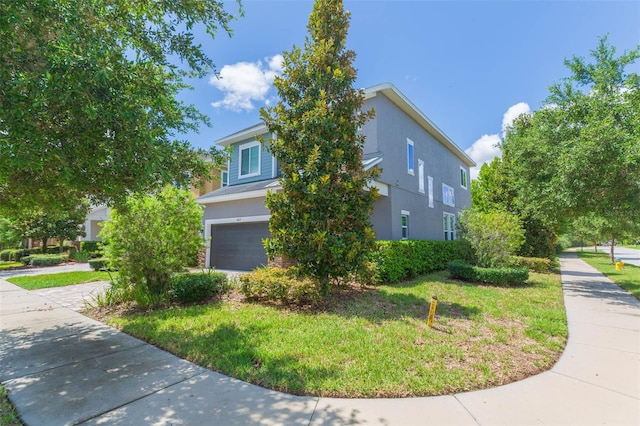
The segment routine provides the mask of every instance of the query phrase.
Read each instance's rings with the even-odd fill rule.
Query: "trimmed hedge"
[[[13,250],[14,249],[7,249],[0,251],[0,261],[5,261],[5,262],[9,261],[9,259],[10,255]]]
[[[523,257],[517,256],[513,256],[512,259],[513,266],[525,267],[534,272],[543,273],[551,271],[553,268],[553,264],[551,260],[547,258]]]
[[[529,279],[529,269],[525,267],[497,268],[483,268],[470,265],[460,260],[455,260],[448,263],[448,269],[453,278],[461,279],[465,281],[482,283],[499,286],[522,285]]]
[[[98,258],[94,259],[90,259],[88,263],[91,268],[95,271],[104,270],[108,269],[109,263],[109,259],[103,258]]]
[[[468,243],[460,240],[454,241],[408,240],[398,240],[396,241],[376,241],[376,249],[372,255],[372,260],[377,266],[377,279],[384,283],[391,283],[436,271],[447,269],[448,262],[457,259],[469,261],[472,256]]]
[[[68,261],[68,255],[44,254],[36,254],[23,257],[19,261],[26,265],[37,266],[53,266]]]
[[[192,303],[202,301],[216,294],[222,293],[226,291],[228,287],[228,280],[226,274],[218,272],[209,272],[207,273],[183,273],[172,276],[171,281],[170,294],[183,303]]]
[[[240,285],[239,290],[247,299],[256,300],[278,301],[284,304],[291,304],[314,303],[320,299],[319,289],[321,288],[317,281],[310,278],[298,276],[295,267],[285,269],[276,267],[263,267],[252,271],[239,277]]]
[[[87,240],[85,241],[81,241],[80,244],[80,249],[81,251],[94,252],[98,251],[100,242],[96,241]]]

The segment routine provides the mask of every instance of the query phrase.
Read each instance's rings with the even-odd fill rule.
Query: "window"
[[[460,171],[460,183],[462,188],[467,189],[468,186],[467,173],[466,169],[461,166]]]
[[[240,156],[239,154],[240,162],[239,177],[242,178],[259,175],[260,173],[260,144],[257,142],[254,142],[246,144],[240,146]]]
[[[444,183],[442,187],[443,189],[443,203],[448,206],[455,207],[455,203],[454,188],[451,187],[445,184]]]
[[[455,215],[450,213],[443,213],[443,220],[444,240],[455,240]]]
[[[419,179],[419,192],[423,194],[425,193],[424,176],[424,161],[420,159],[418,159]]]
[[[434,191],[433,178],[434,177],[428,176],[428,204],[430,208],[434,208]]]
[[[221,174],[221,187],[225,187],[228,186],[228,172],[226,171],[222,171]]]
[[[407,139],[407,166],[408,174],[413,175],[414,175],[414,142],[409,139]]]
[[[402,210],[401,213],[401,238],[404,239],[408,239],[408,230],[409,224],[408,224],[410,212]]]

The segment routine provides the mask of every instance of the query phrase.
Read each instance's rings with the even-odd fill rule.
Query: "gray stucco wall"
[[[270,214],[269,210],[265,207],[265,197],[260,197],[248,199],[214,203],[205,205],[205,209],[203,215],[203,220],[207,220],[255,216],[268,215]]]
[[[389,185],[389,199],[385,204],[390,218],[385,219],[382,213],[376,212],[373,217],[375,228],[383,230],[386,221],[388,232],[379,232],[378,239],[398,239],[402,237],[401,210],[409,211],[409,239],[444,239],[443,212],[457,213],[461,210],[470,208],[471,202],[469,181],[465,190],[460,183],[460,170],[462,166],[470,177],[469,167],[451,151],[438,141],[421,126],[381,93],[368,101],[376,110],[376,120],[362,128],[368,138],[373,142],[365,144],[367,148],[379,150],[383,154],[382,173],[379,180]],[[443,182],[453,188],[455,196],[455,208],[443,204]],[[407,159],[407,138],[414,142],[414,175],[408,174]],[[424,194],[419,192],[419,174],[418,163],[419,159],[424,161]],[[433,177],[433,208],[429,207],[428,190],[428,176]]]

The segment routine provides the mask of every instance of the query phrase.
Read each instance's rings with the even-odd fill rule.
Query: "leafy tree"
[[[511,180],[516,188],[519,208],[548,223],[558,223],[592,213],[609,225],[611,240],[615,242],[616,238],[629,227],[640,222],[640,108],[640,79],[637,74],[624,71],[640,56],[640,47],[615,58],[615,48],[609,45],[605,36],[591,53],[594,63],[588,63],[582,58],[575,57],[564,62],[573,74],[562,83],[551,86],[546,107],[529,116],[520,117],[508,131],[503,146],[503,156]],[[612,243],[611,252],[612,262],[614,256]]]
[[[85,200],[72,200],[67,199],[60,202],[65,203],[60,207],[57,205],[46,208],[35,208],[16,217],[13,221],[14,227],[20,231],[22,237],[26,238],[30,238],[41,241],[44,250],[47,246],[47,241],[52,238],[58,238],[60,246],[60,251],[62,251],[64,240],[75,240],[77,237],[85,235],[85,221],[90,209],[89,203]]]
[[[281,254],[298,262],[304,272],[319,279],[324,294],[328,293],[330,280],[346,277],[361,270],[368,255],[374,244],[374,234],[369,217],[378,191],[366,186],[377,172],[373,170],[364,171],[361,162],[364,140],[358,129],[373,116],[373,111],[363,112],[364,92],[353,88],[357,72],[352,66],[356,53],[345,48],[349,22],[349,13],[344,11],[343,2],[335,0],[316,0],[309,20],[307,37],[303,51],[297,47],[284,54],[284,74],[274,80],[281,99],[275,107],[261,110],[261,116],[270,131],[278,136],[270,142],[269,149],[278,160],[282,173],[282,191],[268,194],[266,203],[272,214],[270,222],[271,237],[265,245],[270,256]]]
[[[197,204],[189,191],[168,187],[156,196],[131,196],[121,208],[113,209],[110,214],[111,220],[106,221],[100,235],[106,241],[105,254],[110,260],[110,264],[119,271],[119,280],[116,284],[122,292],[124,298],[134,298],[142,306],[155,305],[164,300],[169,289],[171,274],[180,271],[194,259],[203,242],[200,233],[202,225],[202,207]]]
[[[19,231],[8,218],[0,218],[0,249],[13,248],[17,246],[20,242],[22,238]]]
[[[38,205],[59,204],[58,193],[71,193],[77,199],[88,196],[95,201],[111,202],[121,200],[130,192],[143,192],[162,187],[166,183],[204,175],[207,165],[187,142],[179,139],[179,134],[195,129],[208,119],[194,108],[177,100],[176,95],[188,86],[183,83],[184,77],[202,77],[213,68],[213,62],[194,41],[192,31],[195,26],[204,27],[213,38],[219,26],[230,34],[229,22],[234,18],[224,9],[222,1],[211,0],[170,2],[115,0],[5,0],[0,5],[0,149],[0,203],[6,210]]]
[[[494,210],[486,213],[474,211],[466,211],[461,214],[458,221],[459,236],[464,240],[468,241],[474,253],[477,265],[481,267],[500,267],[509,265],[510,258],[524,242],[524,232],[518,217],[507,212]]]

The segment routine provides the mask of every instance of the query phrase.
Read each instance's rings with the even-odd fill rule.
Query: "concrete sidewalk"
[[[386,399],[340,399],[292,396],[254,386],[201,368],[59,305],[35,293],[25,291],[0,279],[0,379],[26,425],[118,424],[123,425],[242,425],[246,424],[319,425],[329,424],[406,425],[518,425],[533,424],[556,425],[582,425],[595,424],[640,425],[640,303],[569,252],[561,258],[562,279],[570,334],[566,350],[557,364],[549,371],[522,381],[487,390],[430,398]]]

